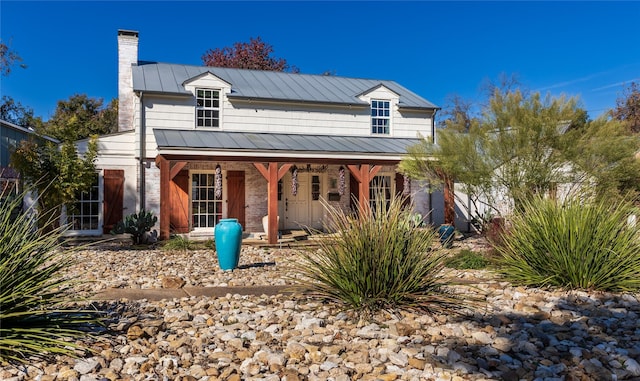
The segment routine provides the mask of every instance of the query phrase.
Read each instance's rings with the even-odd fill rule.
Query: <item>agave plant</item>
[[[390,203],[377,203],[372,207],[362,207],[358,216],[348,214],[324,202],[329,218],[325,229],[332,233],[319,240],[319,250],[301,252],[301,260],[294,265],[294,272],[297,276],[298,286],[305,292],[340,303],[347,309],[352,309],[369,315],[378,311],[407,310],[417,312],[429,312],[458,311],[469,306],[462,295],[453,293],[448,286],[454,284],[442,273],[446,252],[433,248],[436,241],[436,232],[430,228],[421,228],[416,225],[414,216],[403,207],[403,198],[393,198]]]
[[[44,233],[37,232],[34,217],[25,213],[15,214],[9,213],[21,204],[21,197],[13,201],[0,203],[0,361],[28,362],[31,357],[49,354],[62,354],[75,355],[77,350],[82,349],[75,340],[87,335],[87,329],[100,322],[100,316],[94,311],[88,311],[72,307],[74,301],[67,291],[74,279],[62,276],[62,270],[73,262],[69,254],[62,249],[61,236],[62,232],[60,228]]]
[[[499,270],[508,280],[523,285],[611,291],[636,291],[640,289],[640,230],[638,225],[626,223],[632,209],[630,205],[624,202],[613,202],[605,200],[593,201],[570,199],[563,203],[539,198],[524,204],[523,212],[513,217],[509,233],[503,236],[503,242],[497,246]]]

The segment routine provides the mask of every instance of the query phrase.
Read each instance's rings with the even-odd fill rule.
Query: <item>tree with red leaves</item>
[[[632,82],[625,90],[623,96],[619,97],[616,102],[616,107],[611,112],[611,116],[616,119],[625,122],[634,133],[640,133],[640,82]]]
[[[237,42],[231,47],[209,49],[202,57],[203,64],[207,66],[223,67],[247,69],[288,72],[298,73],[299,69],[294,66],[290,66],[285,59],[270,57],[274,50],[271,45],[266,43],[260,37],[254,38],[250,38],[250,42]]]

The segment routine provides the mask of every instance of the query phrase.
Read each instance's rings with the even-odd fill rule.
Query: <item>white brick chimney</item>
[[[138,31],[118,30],[118,97],[119,101],[118,108],[118,131],[134,130],[134,104],[135,100],[133,91],[132,70],[132,65],[137,65],[138,61]]]

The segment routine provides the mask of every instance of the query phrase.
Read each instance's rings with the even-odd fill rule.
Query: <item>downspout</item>
[[[146,140],[146,130],[145,115],[144,94],[141,90],[140,95],[140,155],[139,159],[140,163],[139,195],[140,205],[140,209],[146,209]]]

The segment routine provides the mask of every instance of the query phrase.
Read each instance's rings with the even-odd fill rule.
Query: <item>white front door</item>
[[[322,186],[322,175],[315,173],[297,173],[297,179],[298,181],[296,194],[294,195],[292,184],[292,176],[290,172],[284,178],[283,187],[284,200],[280,200],[284,205],[284,218],[283,225],[284,229],[296,229],[309,228],[318,229],[322,228],[322,207],[320,203],[320,198]]]

